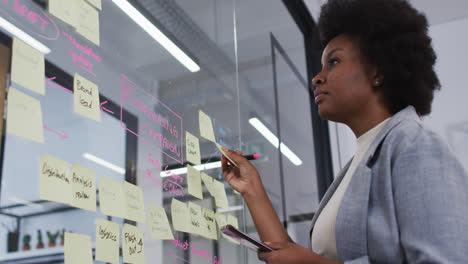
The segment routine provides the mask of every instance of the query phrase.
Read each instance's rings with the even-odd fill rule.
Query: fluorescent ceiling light
[[[261,133],[275,148],[278,148],[279,146],[279,141],[277,137],[258,119],[256,118],[250,118],[249,121],[249,123]]]
[[[38,209],[44,209],[44,206],[26,200],[16,197],[9,197],[9,200],[20,204],[24,204],[24,205]]]
[[[294,165],[298,166],[302,165],[302,162],[300,158],[288,147],[282,142],[279,145],[279,140],[276,135],[275,135],[257,118],[249,118],[249,123],[261,133],[275,148],[281,147],[280,148],[281,153],[289,159]]]
[[[193,167],[199,171],[207,170],[221,167],[221,161],[215,161],[217,162],[205,163],[207,164],[197,165]],[[187,172],[187,168],[185,167],[181,168],[175,169],[172,170],[169,170],[169,172],[161,171],[160,176],[163,177],[168,177],[172,175],[173,174],[179,175],[186,174]]]
[[[280,150],[282,154],[286,156],[294,165],[299,166],[303,163],[302,162],[300,158],[294,153],[293,153],[282,141],[280,145]]]
[[[96,163],[103,166],[115,171],[118,173],[123,174],[125,174],[125,169],[124,169],[113,164],[109,162],[97,157],[93,155],[88,153],[84,153],[83,156],[83,157]]]
[[[225,213],[229,212],[238,211],[243,209],[243,206],[241,205],[237,205],[239,206],[233,206],[226,209],[222,208],[220,208],[216,209],[216,212],[219,213]]]
[[[37,40],[35,39],[25,32],[1,17],[0,18],[0,26],[9,32],[14,36],[41,52],[41,53],[46,54],[50,53],[51,51],[49,48]]]
[[[191,72],[196,72],[200,70],[200,68],[197,64],[166,36],[153,24],[142,14],[126,0],[113,0],[114,3],[124,12],[137,24],[153,38],[162,46],[173,56]]]

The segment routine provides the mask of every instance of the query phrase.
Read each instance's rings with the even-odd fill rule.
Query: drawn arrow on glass
[[[106,111],[112,114],[114,114],[114,112],[110,111],[110,110],[105,108],[105,107],[102,106],[108,102],[109,101],[105,101],[100,104],[101,111]]]
[[[52,132],[58,135],[62,140],[68,138],[68,136],[64,131],[60,131],[63,133],[62,134],[47,127],[48,126],[43,125],[43,128]]]
[[[51,77],[47,79],[46,80],[46,84],[50,91],[52,89],[49,83],[50,83],[59,88],[69,93],[73,93],[72,91],[55,83],[49,82],[55,79],[57,78],[55,77]]]

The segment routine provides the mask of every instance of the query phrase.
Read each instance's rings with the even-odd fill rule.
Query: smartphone
[[[254,251],[261,251],[270,252],[274,250],[261,242],[253,238],[234,227],[234,226],[230,225],[226,225],[221,228],[221,232],[229,236],[240,243],[241,245],[245,246]]]

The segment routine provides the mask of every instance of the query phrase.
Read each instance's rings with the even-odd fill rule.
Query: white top
[[[322,210],[316,221],[311,237],[312,250],[316,253],[324,257],[337,261],[339,261],[336,244],[336,236],[335,231],[336,219],[341,201],[355,171],[360,162],[377,135],[389,119],[388,118],[379,124],[359,137],[357,140],[357,151],[344,177],[334,193],[328,202]]]

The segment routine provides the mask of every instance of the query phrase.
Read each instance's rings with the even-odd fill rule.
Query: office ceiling
[[[419,10],[425,13],[428,18],[429,22],[431,26],[445,23],[461,19],[468,17],[468,0],[443,0],[445,1],[437,0],[410,0],[411,3]],[[321,5],[327,1],[325,0],[304,0],[315,21],[318,18]]]

